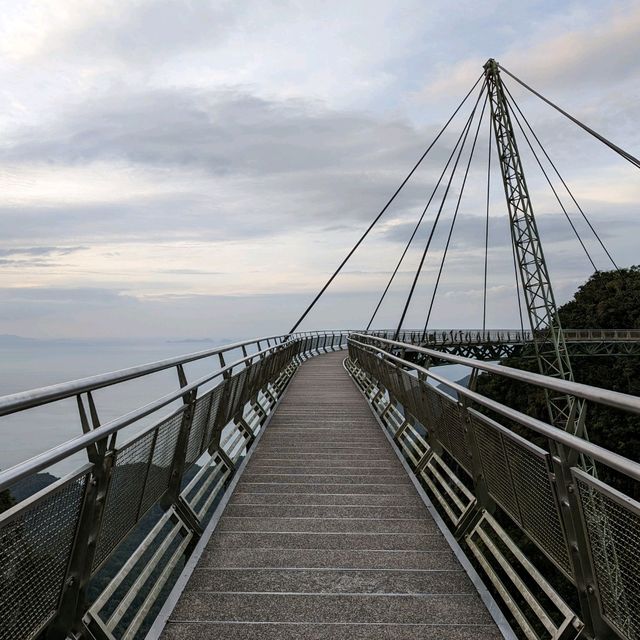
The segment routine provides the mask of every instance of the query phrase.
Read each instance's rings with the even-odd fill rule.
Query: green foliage
[[[570,329],[640,329],[640,265],[618,271],[596,272],[578,290],[572,300],[559,308],[559,315],[563,327]],[[587,427],[590,440],[633,460],[640,460],[640,419],[636,416],[607,407],[590,403],[587,408]],[[572,364],[576,381],[633,395],[640,395],[640,358],[631,356],[584,356],[573,358]],[[483,375],[478,379],[478,391],[496,400],[542,420],[548,421],[543,390],[530,388],[523,384],[494,376]],[[537,371],[537,362],[532,349],[522,352],[519,356],[504,359],[501,364],[531,371]],[[632,495],[638,492],[636,488],[630,491]]]
[[[576,329],[640,329],[640,266],[636,265],[619,271],[596,272],[578,290],[573,299],[559,309],[560,320],[564,327]]]

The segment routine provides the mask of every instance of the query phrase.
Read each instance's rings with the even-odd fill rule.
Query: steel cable
[[[511,112],[516,123],[535,159],[554,195],[564,215],[567,220],[594,270],[597,272],[598,270],[586,246],[559,196],[548,175],[530,141],[521,123],[517,113],[513,110],[513,98],[507,100],[505,95],[505,100],[511,108]]]
[[[577,119],[535,90],[504,67],[498,63],[499,68],[525,88],[563,115],[618,154],[633,165],[640,169],[640,160],[635,157]]]
[[[427,155],[431,150],[477,86],[477,85],[485,75],[481,75],[468,92],[432,142],[419,159],[390,198],[340,264],[322,288],[295,323],[287,334],[289,335],[293,333],[306,317],[329,286],[374,227],[418,168]]]
[[[509,97],[512,104],[513,104],[520,115],[559,179],[578,210],[616,270],[620,269],[594,227],[575,197],[546,150],[527,118],[507,87],[503,84],[505,90]]]
[[[428,326],[444,266],[446,258],[459,210],[476,146],[482,121],[488,100],[488,95],[486,95],[480,115],[475,133],[466,167],[452,219],[447,239],[431,299],[423,332],[423,336],[426,336]]]
[[[367,326],[366,331],[370,328],[391,286],[417,232],[436,193],[457,150],[459,145],[462,140],[467,129],[471,122],[472,114],[470,114],[455,144],[432,192],[412,233],[394,270],[376,306]]]
[[[417,270],[400,317],[398,325],[394,335],[394,341],[398,337],[412,298],[428,252],[449,191],[470,130],[472,121],[487,84],[483,83],[480,91],[473,108],[471,117],[466,128],[465,135],[457,156],[450,176],[438,211],[431,230]]]

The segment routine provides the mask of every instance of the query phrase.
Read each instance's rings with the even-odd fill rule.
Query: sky
[[[2,0],[0,16],[0,333],[42,338],[163,338],[246,337],[286,332],[408,172],[481,73],[490,56],[565,109],[638,157],[640,150],[640,2],[376,0],[304,1],[54,0]],[[640,176],[635,169],[506,77],[505,81],[619,266],[636,264]],[[363,327],[371,314],[471,108],[469,101],[301,328]],[[432,327],[479,327],[482,319],[488,135],[484,118],[430,321]],[[558,303],[564,302],[593,271],[535,162],[521,141],[524,165]],[[494,154],[491,174],[487,306],[488,327],[519,326],[506,207]],[[461,182],[455,178],[404,326],[423,326]],[[441,188],[376,319],[377,326],[395,326],[440,201]],[[611,266],[566,194],[561,195],[599,269]]]

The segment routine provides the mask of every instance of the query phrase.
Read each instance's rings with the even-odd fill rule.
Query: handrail
[[[73,381],[65,382],[16,393],[0,397],[0,416],[6,415],[52,402],[93,390],[110,386],[191,362],[220,354],[252,344],[269,340],[275,340],[283,336],[281,335],[263,337],[235,343],[211,349],[168,358],[153,362],[96,375],[90,376]]]
[[[405,360],[382,349],[350,338],[349,342],[375,351],[387,358],[423,374],[452,389],[462,396],[474,402],[506,417],[558,443],[569,447],[635,479],[640,481],[640,464],[588,441],[573,435],[521,412],[484,396],[433,372],[429,369]],[[504,369],[508,372],[520,371],[497,365],[492,365],[491,369],[486,369],[501,375]],[[464,360],[474,363],[475,368],[482,368],[479,361],[455,357],[459,360]],[[546,380],[556,380],[537,374],[530,374]],[[511,374],[510,378],[523,380],[525,379]],[[537,386],[543,386],[536,382]]]
[[[9,573],[18,577],[9,581],[7,596],[0,605],[0,636],[36,639],[46,630],[59,635],[80,627],[102,637],[113,637],[118,622],[142,593],[146,599],[125,630],[124,637],[133,637],[150,611],[145,605],[163,597],[160,591],[180,562],[189,556],[234,473],[267,424],[297,368],[309,357],[346,348],[347,330],[295,334],[282,340],[263,338],[212,349],[0,399],[6,412],[25,410],[65,397],[75,397],[82,434],[0,473],[0,492],[76,454],[85,453],[88,461],[79,472],[38,491],[36,500],[24,500],[0,514],[0,555],[8,561]],[[176,366],[175,389],[151,402],[101,425],[91,390]],[[141,532],[146,516],[158,505],[166,512],[138,546],[132,557],[122,564],[115,554],[118,547],[136,531]],[[89,609],[80,594],[109,561],[117,571],[102,596]],[[189,381],[181,364],[218,354],[221,362],[195,381]],[[116,588],[130,578],[137,561],[145,565],[118,603],[118,616],[102,611]],[[121,442],[115,440],[120,432],[134,423],[141,427]],[[40,567],[42,556],[55,554],[55,562],[45,571]],[[234,362],[226,362],[223,353],[232,352]],[[29,545],[23,544],[23,532],[30,532]],[[44,593],[48,599],[45,604],[35,603]],[[152,545],[155,551],[149,558],[143,555]],[[256,345],[254,353],[248,353],[247,344]],[[180,544],[168,552],[172,540]],[[154,413],[153,419],[139,422]]]
[[[382,424],[402,452],[410,469],[434,498],[450,528],[481,567],[484,577],[494,588],[525,636],[531,638],[590,637],[632,640],[636,635],[640,596],[637,579],[640,506],[637,495],[640,478],[640,463],[606,449],[508,406],[437,374],[426,356],[447,364],[459,364],[497,375],[620,408],[638,415],[638,398],[445,353],[404,342],[359,334],[348,337],[349,357],[344,364]],[[583,459],[598,463],[599,479],[580,466]],[[569,604],[565,598],[566,580],[574,586],[579,597]],[[541,565],[539,554],[532,552],[532,543],[557,570],[557,575]],[[405,359],[417,355],[421,364]]]
[[[191,383],[159,398],[148,404],[133,410],[90,431],[67,441],[29,459],[0,472],[0,492],[12,484],[55,463],[104,439],[137,421],[155,412],[185,395],[246,361],[259,357],[283,347],[287,343],[283,343],[266,349],[241,359],[211,374],[206,375]],[[184,411],[184,406],[179,409]]]
[[[482,370],[540,387],[579,397],[616,408],[626,410],[636,414],[640,414],[640,397],[633,396],[580,383],[554,378],[535,373],[455,355],[448,354],[441,351],[410,345],[412,350],[437,359]],[[376,340],[392,346],[406,349],[409,344],[378,337],[370,336],[357,332],[354,336]]]
[[[80,379],[28,390],[0,397],[0,417],[13,413],[127,381],[162,371],[176,366],[183,365],[230,351],[269,340],[288,340],[309,335],[318,335],[317,330],[292,334],[284,334],[265,336],[205,350],[168,358],[144,364],[86,377]],[[465,336],[475,335],[477,339],[492,341],[493,336],[497,336],[497,341],[523,339],[530,339],[531,332],[511,329],[456,329],[452,330],[432,329],[427,335],[463,334]],[[610,338],[631,340],[640,338],[640,330],[582,330],[564,329],[565,336],[570,340],[575,339],[577,334],[588,334],[584,339]],[[361,330],[345,329],[333,329],[334,333],[352,333],[356,335],[365,335]],[[384,340],[378,333],[390,334],[390,330],[376,329],[365,333]],[[422,334],[423,330],[415,331],[409,329],[400,333],[404,334]],[[470,341],[467,336],[464,341]],[[417,346],[412,347],[419,350]]]
[[[285,339],[277,344],[283,344],[293,339],[309,336],[320,333],[309,331],[290,334],[283,334],[266,336],[220,346],[215,348],[172,357],[153,362],[86,377],[73,381],[64,382],[7,395],[0,397],[0,417],[6,415],[109,386],[117,384],[165,370],[174,367],[228,352],[249,345],[267,341]],[[353,333],[353,329],[333,329],[322,332],[323,334],[332,333]]]
[[[445,343],[461,341],[465,343],[472,342],[529,342],[533,340],[533,334],[531,330],[500,328],[490,329],[468,328],[450,329],[434,328],[426,331],[422,329],[418,330],[407,329],[400,332],[400,336],[414,336],[424,342],[435,343]],[[608,340],[613,341],[635,341],[640,340],[640,329],[578,329],[564,328],[563,333],[568,342],[582,342]],[[374,335],[395,335],[395,329],[374,329],[366,333]]]

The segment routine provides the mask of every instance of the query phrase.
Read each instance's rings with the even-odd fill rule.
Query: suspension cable
[[[503,85],[509,97],[511,102],[519,113],[540,148],[563,185],[568,194],[592,232],[615,269],[619,271],[619,268],[615,261],[591,222],[582,208],[574,196],[568,185],[560,173],[557,167],[549,155],[544,146],[520,107],[513,97],[507,86]]]
[[[428,326],[444,266],[454,228],[459,211],[470,168],[473,158],[483,118],[488,100],[488,93],[486,94],[478,122],[466,167],[452,219],[447,239],[439,269],[428,310],[423,332],[423,336],[426,336]]]
[[[574,223],[571,219],[553,184],[552,183],[521,123],[517,113],[513,108],[513,97],[508,101],[505,95],[505,100],[510,107],[513,116],[516,123],[535,159],[554,195],[565,217],[579,242],[595,272],[599,271],[598,270],[589,252]]]
[[[640,169],[640,160],[635,157],[612,142],[568,113],[528,85],[501,65],[498,64],[499,68],[506,73],[521,85],[546,103],[569,119],[591,135],[607,146],[633,165]]]
[[[369,330],[378,312],[393,281],[394,280],[416,234],[438,189],[455,154],[467,128],[470,124],[472,118],[472,114],[470,114],[450,154],[443,170],[440,175],[436,184],[432,191],[419,219],[416,224],[399,260],[379,300],[365,330]]]
[[[484,76],[484,73],[477,80],[431,143],[421,156],[396,190],[365,231],[340,264],[289,331],[289,335],[295,331],[339,273],[389,207],[406,184],[418,168],[452,121]]]
[[[522,308],[521,298],[520,281],[517,265],[516,255],[515,250],[515,243],[513,237],[513,227],[514,226],[510,225],[511,229],[511,246],[515,279],[515,285],[519,316],[521,331],[524,335],[524,326]]]
[[[454,176],[471,127],[471,123],[483,94],[486,87],[486,82],[484,82],[478,95],[472,111],[472,117],[468,122],[462,143],[459,150],[452,170],[440,205],[431,230],[417,270],[416,272],[394,335],[394,340],[397,340],[414,292],[436,228],[446,201],[449,191]]]
[[[489,231],[490,190],[491,184],[491,169],[492,153],[491,118],[489,118],[488,147],[487,182],[486,207],[485,236],[484,272],[483,291],[483,316],[482,327],[483,333],[486,329],[487,292],[488,257]]]

